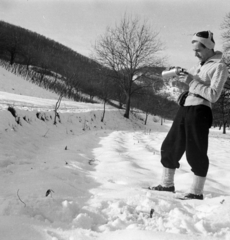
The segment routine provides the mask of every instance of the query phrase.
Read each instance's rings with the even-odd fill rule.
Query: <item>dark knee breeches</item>
[[[209,164],[209,160],[207,155],[208,145],[208,139],[209,129],[212,124],[212,111],[208,106],[202,105],[195,106],[181,107],[178,112],[174,121],[171,128],[162,144],[161,151],[161,162],[164,167],[174,169],[180,167],[179,162],[185,151],[186,153],[187,160],[193,171],[195,175],[203,177],[207,175]]]

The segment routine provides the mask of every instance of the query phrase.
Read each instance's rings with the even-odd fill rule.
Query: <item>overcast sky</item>
[[[114,26],[126,14],[137,16],[141,19],[147,20],[154,32],[159,31],[160,40],[165,44],[165,49],[162,54],[168,56],[168,64],[188,68],[197,63],[197,61],[191,49],[191,38],[193,33],[205,30],[211,30],[214,34],[214,38],[216,42],[216,50],[222,50],[222,42],[221,35],[222,31],[220,27],[226,14],[230,12],[230,0],[0,0],[0,20],[31,30],[63,44],[80,53],[88,57],[92,52],[92,46],[99,36],[103,34],[107,26]]]

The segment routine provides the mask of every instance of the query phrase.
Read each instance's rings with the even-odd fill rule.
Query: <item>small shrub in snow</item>
[[[50,194],[51,196],[52,198],[52,191],[54,194],[54,191],[50,189],[49,188],[46,192],[46,196],[47,198]]]
[[[159,117],[155,116],[153,118],[153,122],[157,123],[158,121],[159,123]]]

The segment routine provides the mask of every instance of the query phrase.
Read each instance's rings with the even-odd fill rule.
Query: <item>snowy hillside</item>
[[[181,162],[181,168],[177,171],[175,179],[177,194],[148,191],[146,188],[159,183],[161,177],[160,146],[172,122],[165,122],[163,127],[150,116],[146,127],[140,119],[132,115],[130,120],[123,118],[123,112],[109,106],[106,107],[105,121],[101,122],[103,105],[80,103],[69,101],[63,101],[60,108],[60,121],[57,125],[53,125],[54,114],[53,109],[58,97],[11,74],[0,68],[0,196],[0,240],[134,240],[169,240],[195,240],[230,239],[230,180],[228,174],[230,170],[230,161],[229,134],[224,135],[216,129],[211,129],[209,154],[210,160],[210,168],[203,201],[197,200],[181,201],[175,198],[187,191],[192,181],[192,174],[184,156]],[[12,109],[16,110],[13,115]]]

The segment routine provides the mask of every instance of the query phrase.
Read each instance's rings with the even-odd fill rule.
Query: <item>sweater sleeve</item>
[[[219,98],[220,96],[225,83],[228,77],[228,71],[226,65],[222,63],[221,63],[219,64],[218,64],[211,79],[211,84],[209,85],[207,85],[197,76],[194,77],[193,81],[190,82],[189,86],[190,86],[189,90],[191,93],[198,94],[206,99],[212,103],[216,102]]]

